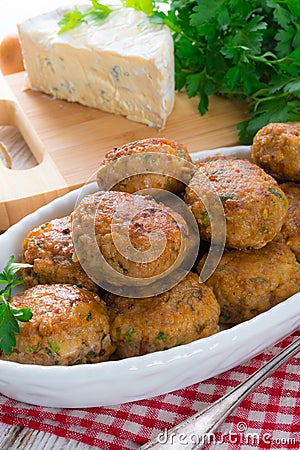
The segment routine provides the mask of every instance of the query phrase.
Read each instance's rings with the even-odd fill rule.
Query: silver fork
[[[300,351],[300,338],[297,338],[294,342],[289,345],[239,385],[214,403],[202,411],[197,413],[166,432],[161,434],[153,440],[140,447],[140,450],[155,449],[161,449],[166,450],[170,449],[175,450],[182,448],[186,450],[200,450],[206,443],[207,439],[220,425],[227,417],[241,402],[241,401],[279,367],[291,357]],[[193,435],[193,442],[187,442],[187,437]]]

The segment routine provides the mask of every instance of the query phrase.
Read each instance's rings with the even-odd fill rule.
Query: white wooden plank
[[[74,440],[62,438],[52,434],[26,428],[8,425],[0,423],[0,449],[3,450],[72,450],[93,450],[96,448],[85,444],[83,444]]]

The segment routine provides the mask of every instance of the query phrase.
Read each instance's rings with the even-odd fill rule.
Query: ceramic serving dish
[[[147,398],[188,386],[219,374],[249,359],[296,330],[300,324],[300,292],[292,297],[259,316],[209,337],[167,350],[138,357],[87,365],[65,366],[49,366],[25,365],[0,360],[0,393],[21,401],[42,406],[71,408],[118,404]],[[0,267],[2,268],[11,254],[18,259],[21,249],[22,242],[28,231],[45,222],[69,214],[73,209],[78,196],[78,191],[72,191],[38,210],[7,230],[0,238]],[[198,152],[192,155],[194,160],[217,154],[230,154],[250,159],[250,147],[239,146],[237,147]],[[97,191],[96,182],[85,186],[85,194]]]

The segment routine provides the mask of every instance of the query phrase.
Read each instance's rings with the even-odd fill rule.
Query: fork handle
[[[205,444],[207,439],[220,425],[227,417],[242,401],[251,392],[264,380],[285,362],[300,350],[300,338],[297,338],[294,342],[289,345],[235,388],[215,402],[212,405],[190,417],[164,433],[160,433],[158,437],[142,446],[140,450],[156,449],[173,450],[180,448],[187,450],[200,450]],[[190,435],[193,435],[193,442],[187,442]]]

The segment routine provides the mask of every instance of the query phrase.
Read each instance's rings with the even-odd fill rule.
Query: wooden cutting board
[[[236,123],[246,118],[245,108],[239,103],[235,103],[218,97],[211,100],[209,113],[202,117],[198,112],[196,99],[188,99],[185,93],[176,93],[175,108],[168,120],[166,128],[160,132],[145,125],[130,121],[122,117],[61,100],[55,100],[42,93],[26,90],[26,74],[22,72],[4,77],[0,74],[0,125],[12,125],[18,128],[38,162],[38,166],[24,170],[9,170],[0,162],[0,229],[4,230],[24,216],[58,196],[80,186],[90,179],[97,169],[105,153],[112,148],[138,139],[158,136],[173,139],[185,144],[191,152],[239,144]]]

